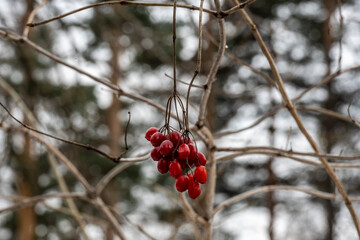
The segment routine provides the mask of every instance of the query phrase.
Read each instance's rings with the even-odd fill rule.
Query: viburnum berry
[[[189,177],[186,175],[181,175],[181,176],[177,178],[176,183],[176,187],[177,191],[182,192],[186,191],[188,189],[189,181]]]
[[[202,165],[200,166],[205,166],[207,162],[207,160],[204,154],[200,152],[198,154],[198,160],[195,160],[195,162],[194,160],[195,166],[198,166]]]
[[[174,131],[170,133],[169,136],[170,139],[174,146],[174,147],[178,147],[179,146],[183,143],[181,139],[181,133],[177,131]]]
[[[158,129],[154,127],[152,127],[148,129],[145,134],[145,138],[149,141],[150,141],[151,137],[154,133],[158,132]]]
[[[190,150],[187,144],[181,144],[178,149],[178,154],[179,158],[185,159],[189,157],[190,153]]]
[[[160,148],[160,153],[165,156],[170,156],[174,149],[174,147],[173,143],[169,140],[165,140],[161,143]]]
[[[165,139],[164,135],[160,132],[157,132],[153,134],[150,139],[151,144],[155,147],[160,146],[160,145]]]
[[[200,166],[196,168],[194,174],[194,179],[198,182],[203,184],[206,183],[207,179],[207,172],[205,167],[204,166]]]
[[[188,158],[192,160],[195,160],[197,156],[196,146],[192,143],[188,143],[190,144],[187,144],[190,150],[190,154]]]
[[[169,164],[168,160],[167,160],[163,158],[161,158],[158,162],[158,163],[157,167],[159,172],[163,174],[167,173],[169,169]]]
[[[169,172],[172,177],[177,178],[180,176],[181,176],[182,172],[182,168],[180,163],[179,162],[175,160],[176,161],[172,161],[169,166]]]
[[[201,191],[200,184],[193,180],[195,179],[190,178],[189,180],[188,187],[188,193],[189,197],[193,199],[197,198],[200,195]]]
[[[152,150],[151,154],[151,158],[155,161],[159,161],[162,157],[162,154],[160,152],[160,147],[156,147]]]

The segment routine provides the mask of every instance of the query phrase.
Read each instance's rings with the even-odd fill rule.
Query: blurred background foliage
[[[172,8],[123,6],[113,5],[93,8],[32,29],[29,36],[31,40],[62,58],[96,75],[109,79],[123,89],[151,99],[164,106],[172,88],[172,81],[163,74],[172,74]],[[129,156],[146,153],[151,148],[144,138],[144,133],[149,126],[162,126],[164,115],[145,104],[114,95],[111,91],[33,51],[26,46],[0,39],[0,80],[6,82],[18,93],[38,122],[37,127],[58,136],[82,143],[88,143],[117,156],[124,148],[124,130],[129,110],[132,115],[128,136]],[[340,29],[338,4],[335,0],[308,1],[290,0],[258,0],[248,8],[265,41],[274,56],[291,97],[295,96],[338,70]],[[357,239],[344,203],[324,200],[290,192],[261,194],[228,208],[214,220],[214,239],[317,239],[322,240]],[[174,181],[168,176],[157,174],[155,162],[148,160],[125,168],[108,186],[103,193],[106,202],[142,226],[158,239],[194,239],[192,230],[175,200]],[[222,62],[208,107],[207,124],[214,133],[245,127],[276,107],[282,104],[280,96],[263,77],[238,64],[227,55]],[[294,162],[288,159],[255,155],[244,156],[219,164],[215,204],[241,192],[261,186],[275,184],[306,186],[328,192],[334,192],[334,187],[323,169]],[[60,191],[49,162],[49,157],[44,148],[19,133],[0,131],[0,194],[27,196]],[[60,200],[46,202],[48,207],[40,205],[0,216],[0,239],[78,239],[81,235],[76,221],[62,209],[68,206]],[[220,137],[215,141],[222,146],[240,146],[267,145],[296,150],[311,150],[285,110],[280,111],[252,129],[225,137]],[[360,152],[358,128],[350,123],[315,112],[301,111],[301,116],[325,153],[349,154]],[[295,104],[299,106],[321,107],[347,115],[347,106],[352,103],[353,116],[360,116],[359,93],[360,83],[359,72],[355,70],[342,75],[325,85],[307,94]],[[270,69],[249,29],[239,14],[232,14],[226,18],[227,40],[227,52],[271,77]],[[197,12],[178,8],[178,30],[177,53],[179,79],[189,81],[195,69],[197,44]],[[96,184],[115,164],[93,152],[49,139],[78,167],[91,184]],[[360,29],[358,14],[360,7],[359,1],[341,1],[344,18],[342,69],[358,65]],[[21,33],[31,11],[40,2],[33,0],[0,0],[0,27]],[[196,84],[204,83],[217,49],[216,44],[218,37],[216,19],[204,13],[204,43],[202,69]],[[95,216],[88,219],[86,228],[93,239],[112,239],[113,234],[96,209],[86,203],[75,201],[81,213]],[[98,1],[69,1],[51,0],[39,11],[36,20],[42,20]],[[360,195],[360,179],[357,169],[336,169],[350,195]],[[0,88],[0,100],[27,124],[32,124],[28,114],[23,112],[7,92]],[[195,123],[201,91],[192,89],[190,120]],[[62,165],[59,169],[71,191],[81,190],[81,186]],[[125,232],[134,239],[147,239],[123,218]],[[234,6],[233,1],[223,1],[223,10]],[[194,203],[197,211],[201,213],[201,198]],[[186,92],[186,86],[181,85],[179,91],[183,97]],[[214,3],[205,0],[207,9]],[[1,205],[8,204],[7,199],[1,199]],[[1,111],[1,118],[6,119],[5,111]],[[198,5],[199,1],[183,3]]]

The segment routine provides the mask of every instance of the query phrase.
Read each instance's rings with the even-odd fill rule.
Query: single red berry
[[[168,160],[167,160],[163,158],[161,158],[158,162],[158,163],[157,167],[159,172],[163,174],[167,173],[169,169],[169,164]]]
[[[160,147],[156,147],[152,150],[151,154],[151,158],[155,161],[159,161],[162,157],[162,154],[160,152]]]
[[[174,146],[172,142],[169,140],[165,140],[161,143],[160,148],[160,153],[165,156],[167,156],[171,155],[172,151],[174,150]]]
[[[201,189],[199,183],[198,183],[192,179],[189,179],[188,188],[188,193],[189,197],[193,199],[197,198],[200,194],[201,193]]]
[[[179,158],[185,159],[189,157],[190,153],[190,150],[187,144],[181,144],[178,149],[178,154]]]
[[[169,166],[169,172],[172,177],[177,178],[182,175],[182,169],[181,164],[177,161],[172,161]]]
[[[182,192],[186,191],[188,189],[189,181],[189,177],[186,175],[181,175],[181,176],[177,178],[176,183],[176,187],[177,191]]]
[[[150,139],[151,144],[155,147],[161,146],[160,145],[165,139],[164,135],[160,132],[157,132],[153,134]]]
[[[145,134],[145,138],[149,141],[150,141],[151,137],[154,133],[158,132],[158,129],[154,127],[152,127],[148,129]]]
[[[190,144],[187,144],[190,150],[190,154],[188,158],[192,160],[195,160],[197,157],[197,153],[196,146],[192,143],[188,143]]]
[[[198,166],[202,165],[200,166],[205,166],[207,162],[207,160],[204,154],[200,152],[198,154],[198,160],[195,160],[195,162],[194,160],[195,166]]]
[[[194,179],[198,182],[203,184],[206,183],[207,179],[207,172],[205,167],[204,166],[200,166],[196,168],[194,174]]]
[[[178,147],[179,146],[183,143],[181,139],[181,133],[177,131],[174,131],[170,133],[170,139],[174,146],[174,147]]]

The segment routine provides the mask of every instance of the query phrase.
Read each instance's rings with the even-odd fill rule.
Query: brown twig
[[[335,200],[344,200],[341,196],[331,193],[324,192],[313,189],[307,189],[299,187],[294,186],[278,185],[268,185],[270,186],[265,186],[244,192],[233,197],[225,201],[215,208],[213,213],[214,215],[218,213],[224,209],[225,208],[235,203],[250,197],[258,194],[263,193],[282,190],[302,192],[308,194],[324,199]],[[360,201],[360,197],[350,197],[351,201]]]
[[[30,26],[29,25],[34,19],[36,14],[40,9],[41,8],[46,4],[47,0],[42,0],[42,2],[34,9],[33,10],[30,14],[26,23],[27,23],[24,29],[23,33],[23,37],[27,38],[30,30]]]
[[[268,154],[266,153],[274,154],[278,154],[279,156],[283,156],[280,154],[286,155],[284,156],[290,155],[307,156],[321,158],[337,160],[360,160],[360,154],[354,155],[344,156],[346,155],[338,155],[326,154],[310,152],[303,152],[291,150],[286,150],[278,148],[266,146],[252,146],[248,147],[238,147],[240,148],[234,147],[215,147],[215,151],[220,152],[233,152],[248,153],[253,151],[257,151],[257,153],[262,154],[260,153]]]
[[[129,125],[130,119],[130,111],[129,114],[129,118],[125,132],[125,151],[118,156],[113,156],[104,152],[101,150],[89,144],[84,144],[73,141],[72,141],[50,134],[44,132],[31,127],[17,119],[16,117],[12,115],[10,111],[0,102],[0,105],[11,117],[14,120],[25,128],[32,131],[45,136],[73,145],[84,148],[88,150],[94,151],[116,163],[120,162],[123,155],[128,151],[127,140],[126,141],[127,135],[127,129]]]
[[[100,6],[109,5],[132,5],[136,6],[155,7],[173,7],[174,5],[170,3],[156,3],[144,2],[140,2],[125,0],[121,0],[119,1],[111,1],[103,2],[92,4],[86,6],[66,13],[46,20],[39,22],[32,23],[28,23],[28,26],[33,27],[45,24],[65,17],[84,10]],[[199,7],[192,5],[177,4],[176,7],[188,9],[193,10],[199,10]],[[217,15],[216,11],[207,9],[204,9],[204,12],[217,16]]]
[[[324,166],[319,162],[303,158],[292,156],[291,154],[287,154],[282,152],[277,152],[265,151],[257,150],[254,150],[250,151],[242,152],[230,154],[218,157],[216,159],[217,162],[221,162],[225,161],[232,160],[237,157],[252,155],[266,155],[275,157],[286,158],[300,162],[317,167],[324,168]],[[346,169],[356,168],[360,168],[360,164],[356,164],[336,163],[330,163],[330,166],[335,169],[337,168]]]
[[[42,202],[49,199],[58,198],[66,199],[67,198],[74,198],[86,200],[88,199],[84,193],[56,193],[54,194],[49,194],[41,195],[21,200],[19,202],[4,208],[0,209],[0,214],[3,214],[7,212],[12,211],[18,210],[25,207],[32,206],[40,202]]]

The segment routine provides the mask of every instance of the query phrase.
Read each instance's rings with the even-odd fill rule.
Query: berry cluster
[[[201,152],[197,152],[197,148],[190,138],[184,136],[178,131],[172,131],[165,135],[155,127],[151,127],[146,132],[145,137],[154,147],[151,153],[152,160],[159,162],[157,164],[158,171],[162,174],[169,172],[172,177],[176,178],[176,187],[177,191],[182,192],[188,190],[188,195],[193,199],[197,198],[201,193],[201,189],[199,183],[204,184],[207,180],[207,172],[205,166],[207,161],[205,157]],[[196,166],[194,173],[187,173],[192,171],[192,165]]]

